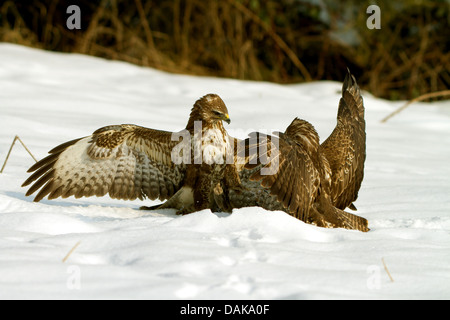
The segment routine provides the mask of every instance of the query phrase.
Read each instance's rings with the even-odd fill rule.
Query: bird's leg
[[[216,188],[217,183],[214,184],[211,180],[210,175],[204,174],[198,177],[196,185],[194,189],[193,196],[193,211],[198,211],[210,208],[211,196],[212,190],[211,186],[214,185]]]
[[[219,182],[214,189],[211,201],[211,207],[212,211],[232,212],[232,207],[229,198],[229,191],[226,186],[222,186]]]
[[[239,195],[248,190],[241,182],[236,166],[231,164],[227,164],[225,168],[224,174],[222,179],[217,183],[213,190],[211,198],[211,204],[210,206],[212,211],[219,211],[231,213],[233,208],[231,203],[230,196],[230,190],[232,190]]]

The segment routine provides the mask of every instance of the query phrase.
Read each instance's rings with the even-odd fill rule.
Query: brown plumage
[[[344,80],[342,96],[339,105],[336,127],[328,139],[320,146],[319,137],[313,126],[305,120],[294,119],[284,133],[278,133],[278,137],[256,133],[251,134],[249,139],[237,142],[240,150],[245,149],[245,154],[235,154],[235,158],[245,158],[245,167],[239,167],[239,174],[244,191],[238,194],[232,190],[225,190],[225,195],[230,207],[235,208],[250,206],[260,206],[268,210],[283,210],[303,221],[325,227],[340,227],[365,231],[369,231],[367,219],[342,211],[347,207],[354,208],[352,202],[356,200],[363,177],[365,154],[365,126],[363,101],[354,78],[349,72]]]
[[[322,143],[321,148],[330,165],[332,174],[331,179],[331,200],[334,206],[340,209],[344,209],[347,207],[357,210],[352,202],[356,201],[358,194],[364,175],[364,164],[366,156],[366,138],[363,100],[359,88],[353,75],[348,73],[343,83],[342,98],[340,99],[337,120],[337,125],[329,137]]]
[[[27,172],[35,172],[23,183],[23,187],[33,183],[26,194],[28,196],[38,191],[34,201],[41,201],[46,195],[50,199],[73,196],[77,197],[102,196],[109,194],[111,198],[130,200],[148,198],[152,199],[169,200],[160,207],[165,208],[176,208],[178,213],[184,214],[211,207],[212,193],[223,177],[226,165],[225,161],[229,147],[228,136],[221,121],[230,122],[226,106],[218,95],[208,94],[196,101],[192,109],[186,129],[177,133],[146,128],[129,124],[108,126],[97,130],[89,136],[64,143],[49,151],[50,155],[33,165]],[[231,164],[229,171],[235,168]]]

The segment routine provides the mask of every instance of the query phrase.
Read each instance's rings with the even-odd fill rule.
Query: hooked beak
[[[231,120],[228,114],[224,114],[222,120],[228,123],[229,125],[231,121]]]

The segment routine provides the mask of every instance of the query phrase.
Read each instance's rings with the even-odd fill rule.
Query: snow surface
[[[365,233],[340,229],[324,229],[303,223],[282,212],[272,212],[257,208],[245,208],[233,211],[231,215],[206,210],[178,217],[173,210],[142,212],[137,207],[159,202],[119,201],[108,198],[60,199],[33,203],[20,186],[29,175],[25,172],[34,162],[18,141],[0,178],[0,298],[7,299],[129,299],[450,299],[450,102],[416,103],[383,125],[379,120],[404,103],[385,101],[364,93],[367,127],[367,155],[365,177],[356,206],[358,214],[368,219],[371,232]],[[38,159],[43,158],[56,144],[87,135],[105,125],[127,123],[174,131],[184,128],[192,105],[197,98],[207,93],[218,93],[227,104],[232,122],[226,128],[230,134],[242,138],[250,131],[284,130],[295,116],[311,121],[324,141],[335,126],[341,82],[328,82],[288,85],[169,74],[120,62],[73,54],[54,53],[3,43],[0,48],[0,165],[4,160],[14,136],[18,135]],[[386,272],[383,261],[393,279]]]

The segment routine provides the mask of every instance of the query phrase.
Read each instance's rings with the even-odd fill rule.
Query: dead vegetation
[[[316,80],[342,80],[348,67],[353,71],[362,87],[379,97],[408,100],[432,92],[447,90],[450,86],[450,11],[447,1],[406,1],[399,3],[379,0],[381,11],[381,30],[371,30],[366,27],[366,4],[355,1],[338,2],[334,1],[250,0],[133,0],[71,1],[81,8],[81,30],[67,30],[66,25],[68,2],[44,0],[24,1],[5,1],[0,6],[0,40],[50,50],[79,53],[126,61],[171,72],[289,83]]]

